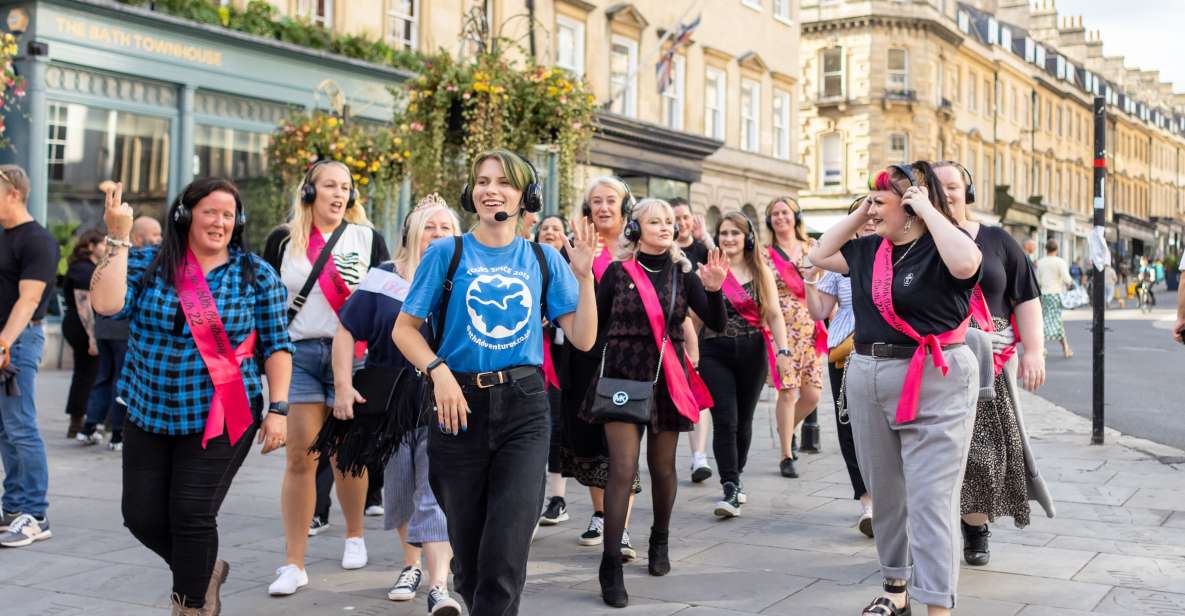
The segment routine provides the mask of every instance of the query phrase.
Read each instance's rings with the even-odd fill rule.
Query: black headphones
[[[972,176],[969,170],[959,162],[951,160],[940,161],[939,165],[956,167],[964,176],[966,188],[965,191],[965,203],[969,205],[976,203],[976,191]]]
[[[401,239],[400,246],[406,249],[407,245],[409,232],[409,223],[411,215],[415,212],[414,208],[406,214],[403,220],[401,231]]]
[[[755,250],[756,244],[756,231],[755,226],[751,219],[742,211],[737,211],[745,220],[748,225],[748,231],[745,236],[743,249],[745,253],[751,253]],[[719,247],[719,225],[723,223],[728,218],[722,218],[717,225],[717,230],[714,236],[715,243]]]
[[[192,209],[196,204],[187,205],[184,203],[185,189],[175,199],[170,209],[170,217],[175,228],[183,235],[187,234],[192,221]],[[231,243],[240,244],[246,223],[245,209],[239,195],[232,193],[235,200],[236,214],[231,239]]]
[[[774,229],[772,225],[772,214],[773,206],[780,202],[784,202],[789,206],[792,204],[791,210],[794,217],[794,225],[796,230],[801,223],[801,206],[794,197],[784,196],[776,199],[767,207],[765,215],[765,223],[768,230],[774,234]]]
[[[640,222],[636,219],[630,219],[623,228],[622,235],[628,242],[635,243],[639,241],[641,237],[641,227]],[[680,234],[680,225],[676,222],[673,229],[673,240],[678,241]],[[631,205],[629,209],[629,215],[632,216],[634,204],[632,202],[633,197],[630,194]]]
[[[313,204],[316,200],[317,190],[313,180],[313,175],[318,168],[324,165],[332,163],[345,164],[331,159],[320,159],[313,163],[306,172],[300,190],[300,194],[301,202],[307,205]],[[353,175],[347,167],[347,173],[350,177],[351,186],[346,208],[352,208],[356,203],[358,195],[357,191],[354,186]]]
[[[518,215],[522,216],[522,212],[537,212],[543,209],[543,194],[537,170],[531,161],[514,153],[509,154],[524,162],[531,172],[531,178],[523,190]],[[460,198],[460,205],[465,212],[476,213],[476,206],[473,201],[471,184],[467,182],[463,188]]]
[[[637,202],[628,185],[624,180],[616,176],[607,176],[621,183],[625,188],[625,194],[620,205],[622,220],[628,220]],[[588,202],[587,195],[582,203],[582,212],[584,216],[591,219],[592,215],[591,204]]]

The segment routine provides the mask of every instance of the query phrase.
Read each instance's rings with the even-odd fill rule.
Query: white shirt
[[[372,250],[376,235],[373,229],[365,226],[350,224],[342,234],[332,251],[333,263],[352,292],[359,284],[371,266]],[[306,301],[288,328],[291,340],[296,341],[308,339],[333,338],[340,320],[317,283],[313,285]],[[281,279],[287,289],[290,307],[304,285],[312,269],[312,264],[305,254],[293,255],[289,250],[289,244],[285,242],[283,248],[281,271]],[[322,234],[328,242],[329,234]]]

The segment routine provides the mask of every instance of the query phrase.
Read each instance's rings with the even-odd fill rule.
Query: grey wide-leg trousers
[[[950,371],[945,377],[927,357],[915,421],[896,424],[896,409],[910,360],[877,358],[854,354],[849,359],[846,392],[860,470],[873,500],[875,541],[884,578],[908,580],[910,597],[928,605],[954,607],[958,580],[961,542],[960,521],[960,497],[978,393],[978,362],[969,348],[962,344],[943,351]]]

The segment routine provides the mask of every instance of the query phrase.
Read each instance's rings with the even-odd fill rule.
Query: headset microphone
[[[503,222],[509,219],[510,215],[503,211],[500,211],[494,214],[494,220],[498,222]]]

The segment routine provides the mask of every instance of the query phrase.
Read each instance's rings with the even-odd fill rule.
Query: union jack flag
[[[693,20],[685,24],[681,24],[671,38],[669,46],[661,55],[655,67],[659,93],[662,94],[672,84],[674,69],[674,58],[678,50],[690,44],[691,36],[701,23],[702,14],[696,16]]]

